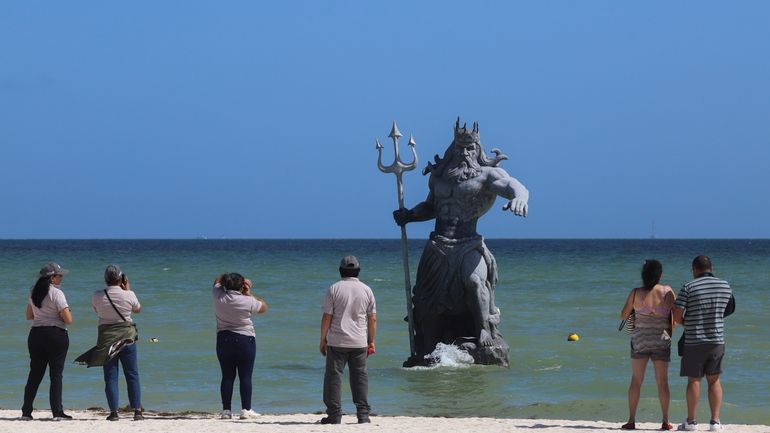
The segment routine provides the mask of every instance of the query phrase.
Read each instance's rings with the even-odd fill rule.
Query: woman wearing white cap
[[[69,344],[66,326],[72,323],[73,319],[64,294],[60,288],[63,276],[69,272],[56,263],[50,262],[40,270],[40,275],[31,293],[26,310],[26,319],[34,321],[28,337],[28,347],[30,358],[30,371],[25,388],[22,415],[22,420],[32,420],[33,402],[47,367],[50,367],[50,387],[49,394],[51,411],[55,420],[65,420],[73,418],[64,413],[62,402],[62,375]]]

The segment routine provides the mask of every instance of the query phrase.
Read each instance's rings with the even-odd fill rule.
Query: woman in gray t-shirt
[[[32,420],[33,403],[38,389],[46,370],[50,365],[50,406],[54,419],[72,419],[63,411],[62,398],[62,385],[63,371],[69,343],[66,325],[72,324],[72,316],[65,297],[60,287],[63,277],[68,271],[55,262],[49,262],[40,271],[40,275],[31,292],[26,309],[26,319],[34,321],[28,337],[28,347],[30,358],[30,370],[24,392],[24,402],[22,408],[22,420]]]
[[[232,395],[236,374],[239,379],[242,412],[239,418],[243,419],[253,418],[258,415],[251,409],[252,377],[256,349],[254,328],[251,320],[252,314],[266,313],[268,306],[264,300],[251,294],[251,281],[236,273],[226,273],[216,278],[212,291],[217,327],[217,343],[216,350],[222,373],[220,389],[223,410],[220,417],[224,419],[232,418],[231,405]]]

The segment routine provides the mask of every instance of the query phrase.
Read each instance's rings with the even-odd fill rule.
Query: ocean
[[[630,289],[640,284],[640,270],[644,259],[656,258],[664,264],[663,282],[677,290],[690,279],[690,262],[698,253],[712,256],[715,274],[731,282],[737,301],[737,312],[726,320],[726,356],[724,362],[722,420],[726,423],[770,424],[770,339],[765,328],[770,301],[770,240],[486,240],[498,263],[500,276],[495,299],[502,312],[501,332],[511,347],[510,368],[467,365],[450,349],[436,368],[402,369],[409,352],[400,240],[0,240],[0,289],[7,297],[0,305],[2,348],[0,355],[0,408],[19,408],[28,371],[27,335],[30,324],[24,318],[26,300],[41,266],[52,259],[71,271],[62,284],[75,319],[69,328],[70,346],[64,377],[64,408],[106,407],[101,369],[75,365],[71,361],[95,343],[97,319],[89,303],[92,291],[103,288],[102,274],[106,265],[117,262],[128,276],[144,310],[134,317],[140,330],[139,359],[143,406],[150,411],[219,411],[219,369],[215,353],[215,324],[209,287],[218,273],[239,272],[253,280],[255,293],[269,302],[269,313],[254,318],[257,337],[253,408],[262,413],[318,412],[325,409],[321,400],[324,359],[318,351],[321,305],[326,288],[338,278],[338,259],[347,254],[357,255],[362,265],[361,279],[372,287],[377,300],[378,322],[377,353],[369,359],[369,395],[374,414],[419,416],[590,419],[622,422],[627,418],[627,390],[630,377],[628,334],[617,331],[620,310]],[[637,417],[641,423],[661,420],[653,371],[649,364]],[[674,352],[669,372],[672,423],[685,416],[685,379],[678,376],[679,359]],[[410,265],[413,279],[425,240],[410,240]],[[36,399],[37,408],[48,408],[47,376]],[[709,420],[704,386],[697,419]],[[343,390],[344,410],[355,412],[346,381]],[[121,405],[127,404],[125,383],[121,377]],[[568,334],[578,333],[579,342],[567,342]],[[239,410],[236,386],[234,409]]]

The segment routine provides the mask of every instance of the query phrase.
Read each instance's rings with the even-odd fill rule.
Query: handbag
[[[621,331],[625,327],[629,335],[632,334],[635,327],[635,311],[632,309],[630,314],[628,318],[621,321],[617,331]],[[634,288],[632,306],[635,301],[636,288],[635,290]]]
[[[683,331],[681,336],[677,343],[677,349],[678,355],[679,357],[683,357],[684,352],[685,340],[685,332]]]
[[[621,321],[617,331],[619,331],[623,330],[624,326],[626,329],[628,334],[630,335],[632,334],[635,327],[635,313],[632,309],[632,311],[628,318]]]

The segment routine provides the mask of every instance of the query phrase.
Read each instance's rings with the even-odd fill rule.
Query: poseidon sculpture
[[[502,208],[522,217],[527,216],[529,191],[518,181],[498,165],[507,158],[497,149],[492,149],[493,157],[486,155],[480,142],[478,122],[470,130],[457,119],[454,129],[454,139],[442,158],[436,155],[435,164],[429,163],[422,174],[429,174],[429,193],[426,199],[411,209],[402,208],[393,212],[398,225],[435,219],[435,227],[425,247],[418,266],[416,281],[412,294],[415,354],[404,362],[404,366],[422,365],[431,363],[430,355],[439,342],[457,345],[472,355],[476,363],[508,366],[509,347],[499,332],[500,310],[495,303],[494,292],[498,277],[495,259],[484,243],[483,237],[477,233],[477,220],[490,210],[498,195],[509,201]]]

